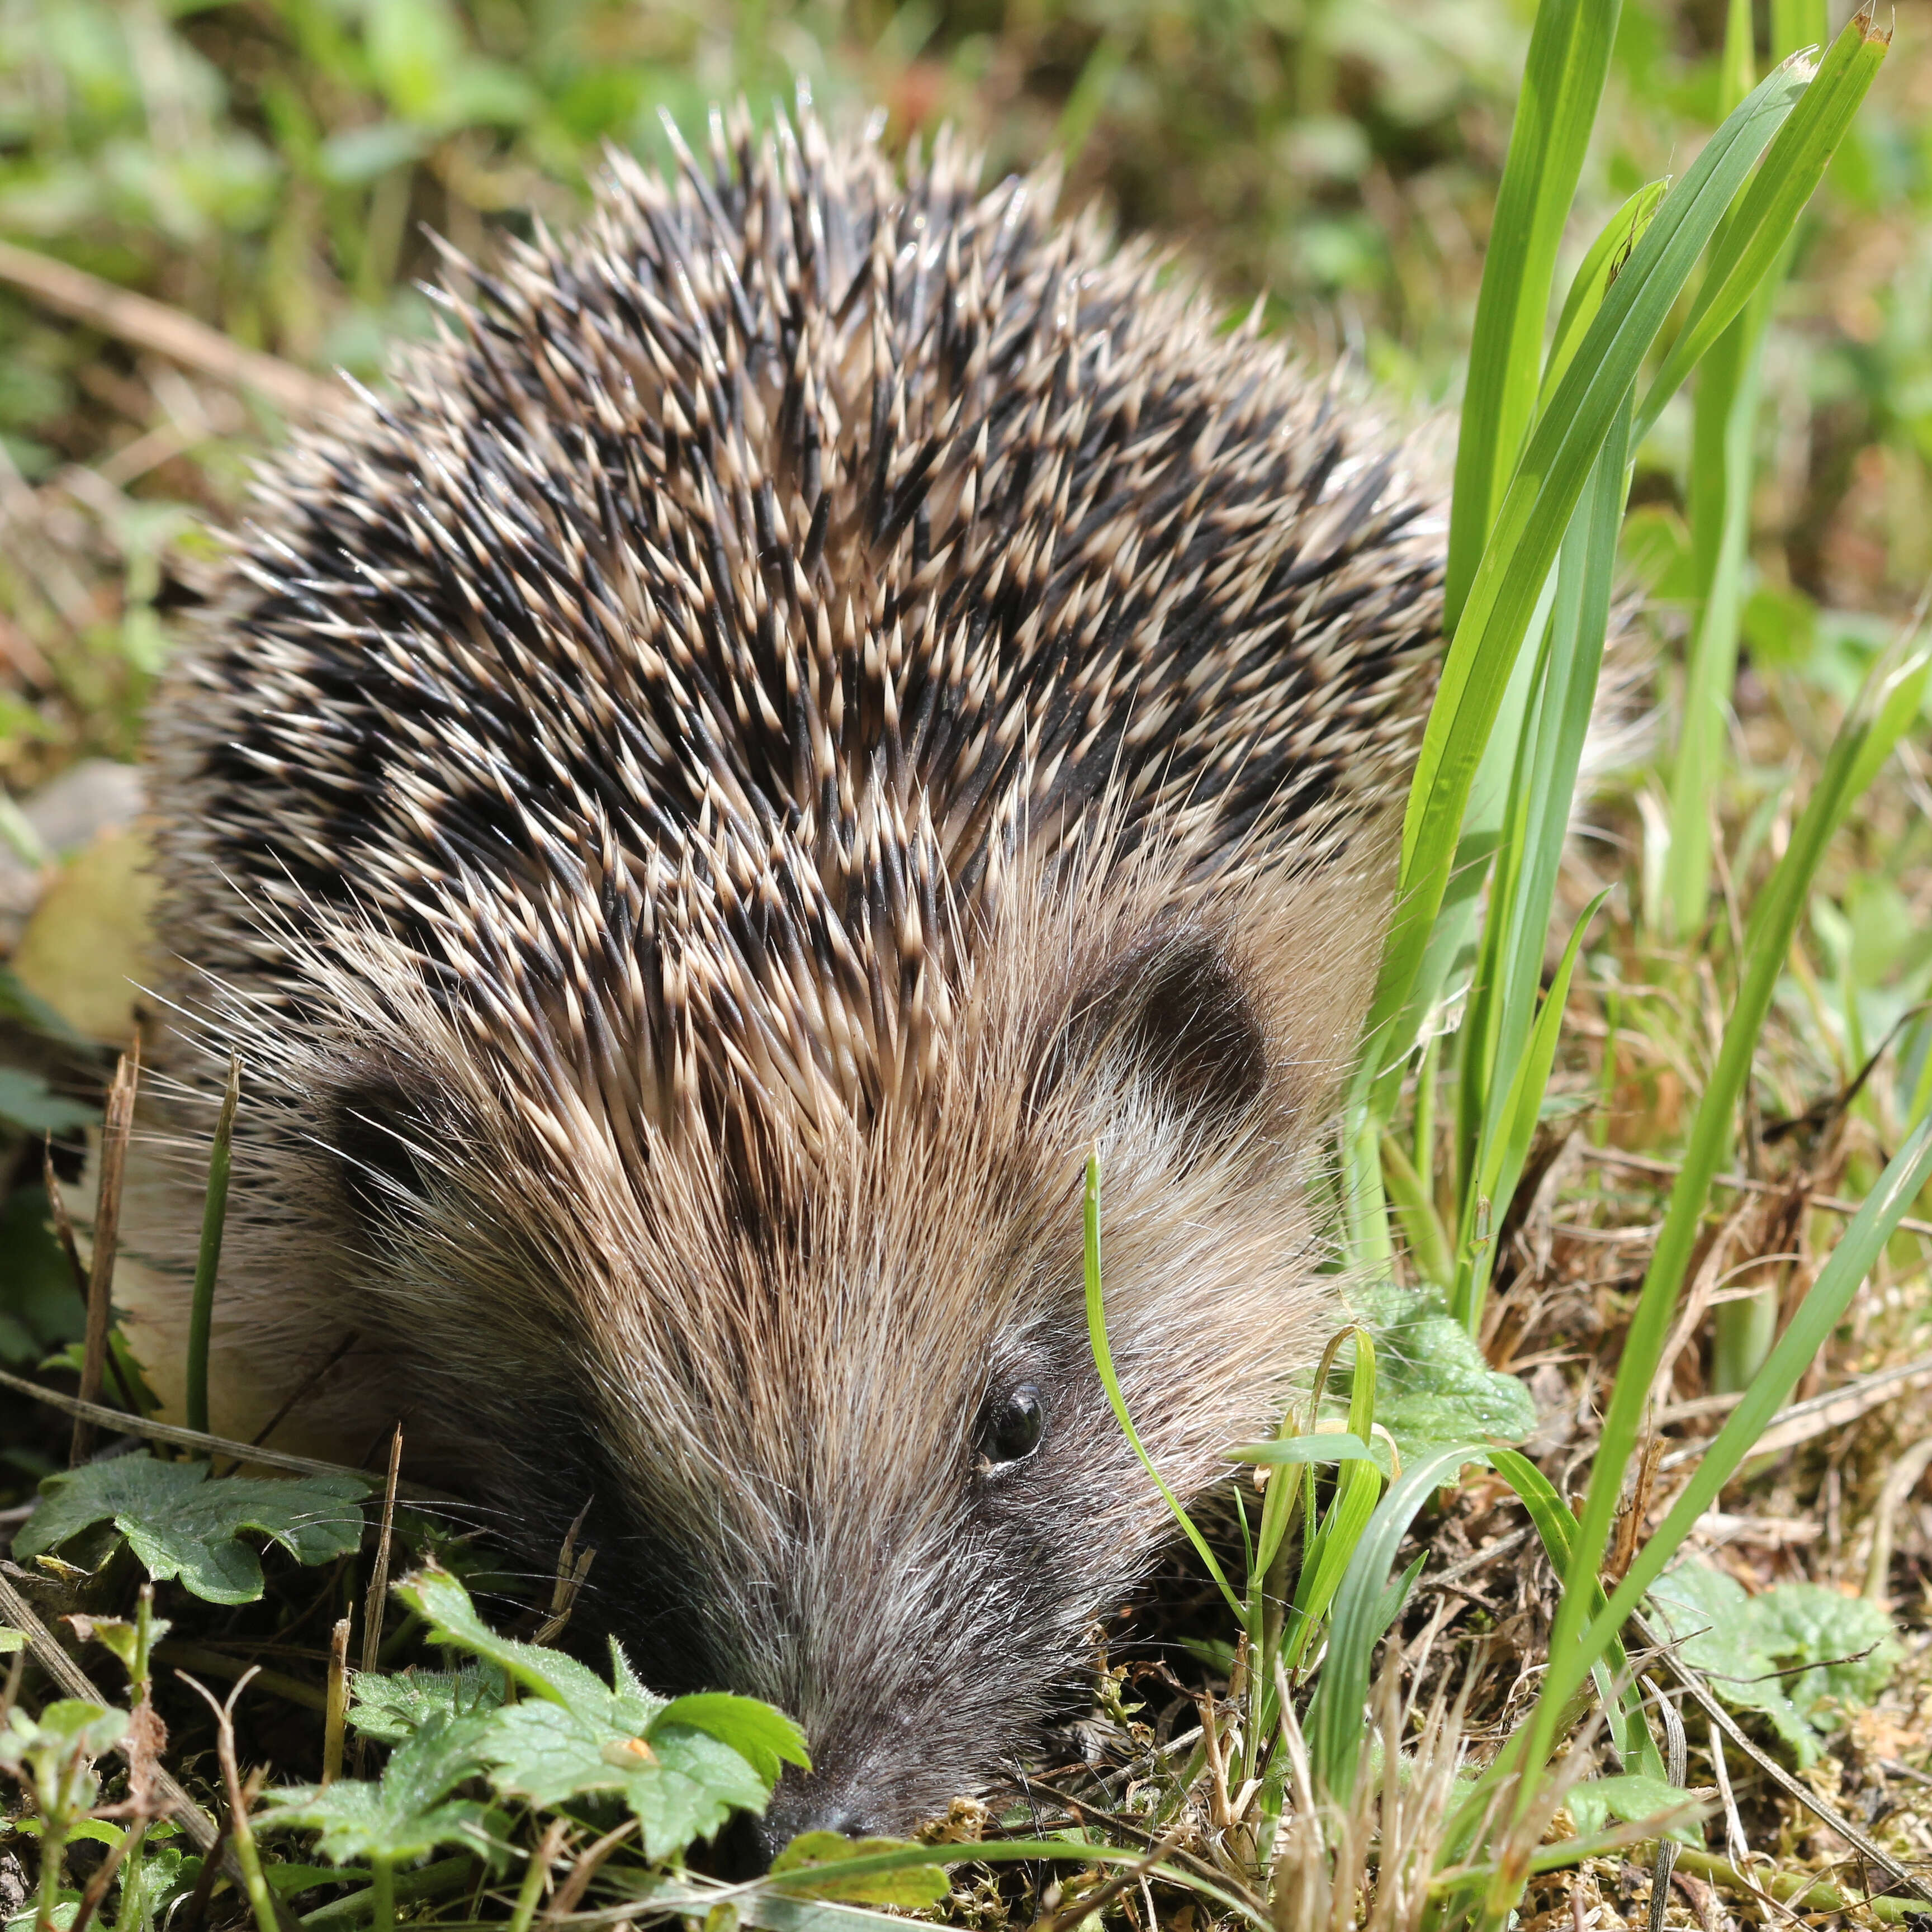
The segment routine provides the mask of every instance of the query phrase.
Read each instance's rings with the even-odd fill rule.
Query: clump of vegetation
[[[1294,10],[1042,8],[994,25],[957,11],[683,14],[386,0],[379,5],[0,8],[0,502],[13,536],[0,572],[0,818],[32,916],[0,990],[10,1190],[0,1208],[0,1432],[14,1563],[0,1570],[0,1916],[40,1932],[424,1922],[610,1924],[667,1916],[845,1932],[909,1909],[976,1927],[1615,1925],[1825,1912],[1897,1923],[1926,1908],[1929,1532],[1912,1488],[1932,1460],[1904,1398],[1925,1386],[1932,1139],[1932,839],[1922,754],[1932,658],[1910,595],[1931,562],[1932,148],[1888,80],[1922,91],[1932,58],[1864,13],[1832,34],[1819,0],[1680,10],[1660,0]],[[488,227],[568,214],[591,148],[802,64],[826,92],[884,97],[907,134],[950,104],[1017,158],[1058,141],[1139,221],[1205,222],[1216,266],[1334,304],[1386,386],[1459,401],[1446,667],[1403,826],[1401,906],[1338,1141],[1332,1220],[1357,1314],[1268,1442],[1233,1448],[1226,1514],[1180,1521],[1155,1613],[1106,1630],[1094,1716],[1012,1791],[959,1804],[910,1845],[809,1835],[754,1881],[732,1879],[732,1832],[807,1746],[785,1714],[728,1696],[658,1699],[615,1653],[596,1671],[558,1648],[593,1556],[566,1546],[553,1579],[508,1577],[473,1517],[404,1485],[206,1434],[205,1365],[188,1364],[190,1430],[169,1426],[112,1327],[112,1192],[134,1068],[99,1102],[101,1024],[76,1024],[59,930],[94,932],[124,875],[94,855],[62,872],[27,800],[87,754],[128,754],[198,511],[233,506],[245,450],[308,406],[328,362],[374,374],[382,337],[415,326],[418,219],[482,252]],[[1572,824],[1622,590],[1644,587],[1659,720]],[[1084,1232],[1092,1348],[1130,1436],[1106,1351],[1103,1174],[1089,1166]],[[86,1262],[60,1196],[98,1120],[102,1185]],[[217,1146],[201,1288],[216,1294],[226,1165]]]

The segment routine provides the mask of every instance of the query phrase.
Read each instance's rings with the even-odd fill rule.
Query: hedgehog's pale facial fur
[[[1079,1180],[1090,1145],[1102,1154],[1108,1318],[1125,1390],[1157,1464],[1190,1494],[1268,1414],[1323,1327],[1303,1181],[1366,999],[1389,893],[1385,824],[1426,696],[1438,614],[1439,539],[1374,428],[1086,223],[1052,227],[1050,184],[1014,181],[977,200],[969,162],[944,145],[901,187],[868,144],[828,146],[808,116],[758,146],[743,131],[670,188],[620,159],[583,235],[522,250],[399,381],[286,456],[154,722],[168,937],[183,958],[168,1128],[190,1148],[136,1198],[148,1252],[184,1277],[193,1246],[194,1150],[230,1044],[246,1068],[217,1347],[296,1383],[349,1330],[362,1340],[314,1408],[356,1450],[399,1414],[419,1470],[496,1504],[539,1556],[586,1502],[598,1560],[580,1620],[620,1634],[648,1678],[768,1696],[806,1724],[818,1769],[782,1792],[772,1826],[903,1826],[1008,1760],[1168,1527],[1099,1388],[1082,1315]],[[1001,1460],[995,1418],[1022,1386],[1044,1412],[1038,1448]]]

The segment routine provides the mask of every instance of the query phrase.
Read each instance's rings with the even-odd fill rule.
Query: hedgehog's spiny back
[[[398,398],[365,404],[278,466],[215,637],[164,725],[164,753],[202,815],[176,814],[174,918],[202,963],[298,990],[281,940],[236,929],[222,873],[320,943],[371,914],[419,952],[479,1042],[526,1036],[542,1103],[567,1120],[586,1094],[656,1128],[734,1095],[790,1096],[803,1122],[862,1117],[940,1054],[963,969],[1016,851],[1055,847],[1098,814],[1126,844],[1155,827],[1202,873],[1239,843],[1246,863],[1320,848],[1343,806],[1382,790],[1404,768],[1439,613],[1438,538],[1375,435],[1266,345],[1225,334],[1137,248],[1113,251],[1091,220],[1052,230],[1049,183],[1014,179],[976,200],[974,164],[944,140],[902,189],[869,146],[829,146],[810,116],[755,143],[746,125],[671,189],[618,158],[590,227],[565,243],[542,237],[450,309],[458,332],[406,364]]]

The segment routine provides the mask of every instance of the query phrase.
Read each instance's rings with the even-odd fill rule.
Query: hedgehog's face
[[[1091,906],[998,949],[958,1006],[938,1071],[916,1091],[815,1141],[783,1112],[641,1132],[635,1152],[578,1118],[568,1151],[530,1129],[526,1064],[432,1057],[398,1039],[383,1075],[339,1088],[332,1118],[357,1247],[371,1257],[351,1319],[382,1335],[428,1469],[504,1506],[539,1560],[584,1508],[598,1556],[575,1620],[582,1636],[618,1635],[646,1678],[668,1690],[723,1687],[771,1700],[806,1726],[818,1768],[781,1788],[768,1829],[900,1828],[994,1777],[1024,1750],[1054,1686],[1084,1664],[1095,1617],[1114,1611],[1172,1524],[1120,1430],[1094,1366],[1084,1299],[1082,1182],[1090,1147],[1102,1159],[1106,1311],[1120,1383],[1156,1466],[1184,1495],[1223,1473],[1222,1450],[1267,1423],[1283,1373],[1320,1341],[1300,1180],[1327,1067],[1359,999],[1355,967],[1305,934],[1292,988],[1267,925],[1137,918]]]

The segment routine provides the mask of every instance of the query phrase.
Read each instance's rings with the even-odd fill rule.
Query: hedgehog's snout
[[[904,1821],[880,1811],[875,1816],[845,1780],[787,1768],[762,1817],[741,1814],[737,1831],[721,1840],[721,1850],[733,1876],[754,1876],[763,1873],[793,1838],[808,1832],[830,1831],[855,1836],[889,1831]]]

